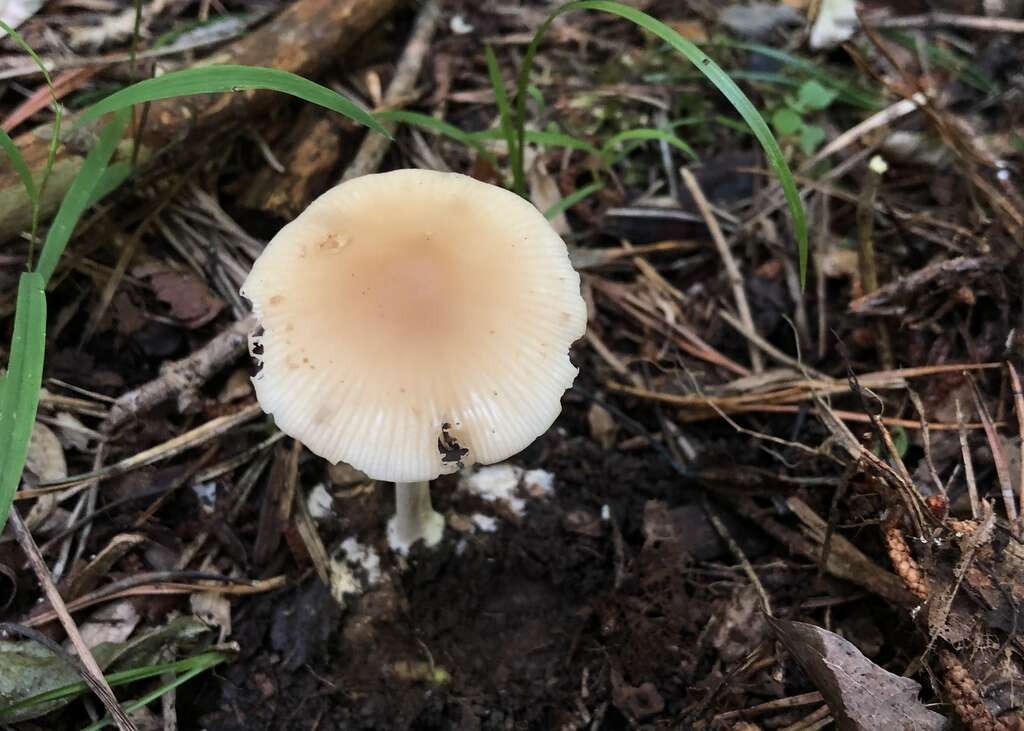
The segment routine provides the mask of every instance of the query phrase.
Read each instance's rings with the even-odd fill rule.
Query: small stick
[[[384,106],[396,106],[409,96],[422,69],[424,58],[429,50],[431,39],[436,29],[441,13],[436,0],[428,0],[419,11],[408,42],[396,67],[395,74],[384,95]],[[364,139],[355,156],[342,177],[342,182],[357,177],[375,172],[378,168],[391,143],[387,137],[378,134],[368,133]],[[397,125],[393,123],[384,123],[384,127],[393,133]]]
[[[780,731],[816,731],[832,723],[832,719],[830,715],[830,709],[828,705],[823,705],[803,719],[791,725],[786,726],[780,729]]]
[[[926,415],[923,404],[916,391],[908,387],[907,391],[908,395],[919,415],[922,440],[925,457],[925,461],[931,477],[937,488],[939,494],[945,495],[945,488],[934,464],[931,448],[929,425],[926,419]]]
[[[158,377],[119,397],[113,405],[104,424],[104,430],[108,433],[132,417],[187,389],[197,387],[245,350],[248,334],[257,327],[256,319],[249,317],[235,323],[192,354],[167,366]]]
[[[706,496],[701,500],[701,506],[705,515],[720,538],[727,546],[734,557],[740,564],[744,572],[753,585],[761,601],[764,613],[770,617],[774,616],[769,596],[743,550],[735,541],[725,525],[712,508]]]
[[[740,319],[748,332],[756,333],[745,292],[742,275],[708,202],[695,177],[685,166],[681,171],[683,181],[693,198],[708,227],[714,242],[725,267],[732,289]],[[760,351],[752,342],[748,342],[751,366],[755,372],[763,372],[764,366]]]
[[[976,16],[941,12],[932,12],[925,14],[912,16],[881,18],[868,17],[871,25],[882,28],[916,28],[940,25],[986,31],[999,32],[1024,33],[1024,20],[1011,18]]]
[[[827,285],[825,273],[822,264],[825,255],[830,213],[829,198],[823,194],[819,194],[815,199],[817,205],[811,209],[815,212],[814,221],[815,228],[814,245],[816,254],[814,263],[817,312],[817,357],[819,361],[824,359],[828,348],[827,329],[827,319],[828,313],[826,289]]]
[[[961,406],[958,398],[954,398],[955,411],[959,428],[959,435],[972,513],[972,518],[977,519],[981,512],[980,503],[974,473],[973,462],[967,440],[967,435]]]
[[[9,516],[9,521],[18,543],[29,562],[53,610],[59,619],[81,660],[84,680],[99,698],[121,731],[138,731],[119,704],[89,648],[83,640],[54,583],[31,534],[23,522],[16,506],[12,505]]]
[[[974,380],[965,373],[965,377],[970,385],[976,409],[982,422],[989,443],[1008,520],[1012,526],[1016,526],[1018,514],[1012,487],[1012,483],[1007,462],[997,433],[989,411],[982,400],[980,391]]]
[[[871,158],[857,209],[858,248],[858,257],[863,291],[865,295],[873,293],[879,288],[879,284],[874,239],[874,205],[882,176],[888,169],[884,159],[877,155]],[[890,370],[893,366],[892,348],[887,328],[883,322],[877,322],[875,326],[879,352],[884,367]]]
[[[1015,410],[1018,421],[1018,437],[1021,453],[1019,460],[1018,491],[1018,501],[1022,514],[1024,514],[1024,392],[1022,392],[1021,381],[1015,368],[1011,362],[1007,361],[1007,366],[1011,379]]]
[[[713,720],[718,721],[724,721],[736,719],[747,719],[777,710],[783,710],[823,702],[823,697],[820,692],[815,691],[798,695],[777,699],[746,708],[721,713],[715,716]]]

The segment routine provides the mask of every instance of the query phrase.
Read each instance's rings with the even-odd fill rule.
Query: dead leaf
[[[156,297],[169,306],[171,317],[179,321],[187,328],[194,329],[206,324],[216,317],[225,306],[223,301],[213,295],[202,281],[190,272],[170,270],[161,270],[150,275],[150,285]]]
[[[71,448],[81,451],[88,451],[92,439],[98,440],[102,439],[102,435],[84,425],[79,419],[69,412],[58,412],[55,417],[57,428],[57,435],[65,449]]]
[[[49,648],[33,641],[23,640],[0,641],[0,723],[14,723],[39,717],[62,707],[74,699],[68,698],[39,703],[13,712],[5,710],[11,705],[30,697],[80,680],[79,673],[62,658],[55,656]],[[165,648],[194,641],[208,629],[192,617],[182,617],[125,643],[103,643],[90,648],[100,668],[115,670],[153,663]]]
[[[645,682],[637,686],[627,685],[618,671],[613,669],[611,675],[613,704],[621,711],[634,720],[642,720],[661,712],[665,708],[665,703],[652,682]]]
[[[129,638],[139,622],[140,616],[131,600],[123,599],[100,608],[96,611],[83,623],[79,627],[80,633],[87,646],[94,647],[102,643],[123,643]]]
[[[39,421],[33,425],[26,462],[26,469],[34,475],[38,481],[51,481],[65,479],[68,474],[64,451],[59,439],[49,427]],[[59,495],[55,493],[47,493],[38,498],[26,517],[25,521],[30,530],[34,530],[43,523],[56,507]]]
[[[619,427],[607,409],[596,403],[592,403],[587,415],[591,436],[607,451],[615,445]]]
[[[218,643],[223,644],[232,631],[232,620],[230,603],[225,595],[208,592],[190,594],[190,605],[194,614],[207,625],[219,630]]]
[[[45,482],[59,480],[66,478],[68,474],[66,461],[63,448],[59,439],[48,426],[40,422],[36,422],[33,426],[26,462],[26,468],[34,474],[39,481]]]
[[[803,24],[804,18],[800,12],[786,5],[771,4],[764,2],[755,2],[748,5],[732,5],[724,9],[719,16],[720,22],[736,35],[753,40],[767,40],[775,30]]]
[[[748,584],[733,593],[727,602],[718,602],[719,608],[712,615],[709,641],[724,661],[729,662],[738,661],[763,642],[767,629],[759,595],[755,588]]]
[[[926,708],[918,698],[921,686],[912,679],[893,674],[871,662],[850,642],[831,632],[806,623],[768,618],[768,622],[784,645],[795,658],[824,698],[836,720],[838,731],[876,731],[880,729],[899,729],[903,731],[939,731],[946,726],[946,718]]]
[[[527,155],[527,177],[530,193],[530,200],[539,211],[546,211],[561,200],[563,196],[553,175],[549,173],[540,155],[536,155],[528,150]],[[560,213],[549,220],[552,226],[560,235],[565,235],[571,231],[567,218],[564,213]]]

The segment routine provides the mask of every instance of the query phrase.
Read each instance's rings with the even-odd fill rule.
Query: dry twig
[[[745,292],[743,278],[738,265],[704,194],[695,176],[686,168],[682,168],[681,173],[684,184],[690,193],[707,225],[720,256],[732,289],[739,317],[747,332],[756,333],[748,301]],[[758,373],[763,371],[764,367],[760,352],[752,342],[748,344],[752,369]]]
[[[422,70],[424,58],[429,50],[431,41],[442,13],[436,0],[427,0],[420,9],[405,49],[396,67],[394,76],[384,96],[383,102],[385,106],[391,107],[402,104],[409,97]],[[377,170],[390,144],[390,140],[385,136],[377,134],[367,134],[355,156],[342,177],[343,181],[371,173]],[[397,125],[390,123],[384,123],[389,132],[393,132]]]
[[[111,715],[121,731],[137,731],[136,727],[122,709],[89,648],[85,643],[61,596],[54,583],[31,534],[23,522],[16,507],[12,505],[9,515],[9,521],[18,543],[29,562],[52,608],[53,612],[60,621],[81,660],[84,680],[98,697]]]

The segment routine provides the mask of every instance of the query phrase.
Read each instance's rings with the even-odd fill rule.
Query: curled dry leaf
[[[838,635],[810,624],[769,618],[768,622],[784,645],[796,659],[827,702],[840,731],[875,731],[879,729],[905,729],[915,731],[939,731],[946,726],[946,718],[926,708],[918,698],[920,685],[912,679],[893,674],[871,662],[851,643]]]
[[[170,315],[189,329],[196,329],[208,323],[216,317],[224,307],[224,302],[213,295],[202,281],[190,272],[171,270],[161,270],[151,274],[150,283],[155,296],[170,307]]]
[[[67,465],[63,448],[59,439],[50,428],[40,422],[36,422],[33,426],[26,463],[26,469],[33,474],[38,481],[53,481],[66,478],[68,474]],[[50,493],[39,496],[26,518],[26,524],[31,531],[43,524],[53,511],[58,501],[58,494]]]
[[[223,644],[232,631],[232,617],[230,603],[225,595],[208,592],[190,594],[190,605],[194,614],[207,625],[219,630],[218,642]]]

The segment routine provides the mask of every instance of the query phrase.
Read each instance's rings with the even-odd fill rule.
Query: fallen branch
[[[203,62],[269,66],[306,76],[315,76],[365,35],[397,6],[399,0],[296,0],[269,23],[239,39]],[[249,121],[281,97],[273,92],[250,90],[238,93],[194,96],[154,102],[140,140],[141,160],[173,143],[187,140],[191,143],[205,134]],[[18,176],[9,164],[0,171],[0,241],[9,240],[31,224],[31,205]],[[41,220],[52,216],[82,164],[87,150],[69,140],[59,150],[40,207]],[[46,161],[51,128],[47,126],[17,138],[18,147],[34,176],[40,178]],[[127,139],[122,145],[122,153],[129,149],[131,142]],[[74,120],[70,120],[63,127],[70,129]]]
[[[251,317],[239,321],[216,336],[203,347],[185,357],[166,366],[158,377],[119,397],[112,406],[103,428],[108,433],[134,416],[149,409],[167,399],[198,388],[219,370],[244,352],[248,334],[256,328],[256,320]]]

